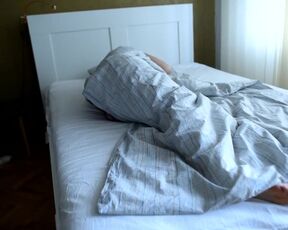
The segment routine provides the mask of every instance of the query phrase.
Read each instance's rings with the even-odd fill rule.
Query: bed
[[[288,229],[287,212],[287,206],[281,206],[252,198],[246,201],[231,205],[199,215],[192,214],[180,215],[100,215],[97,208],[97,201],[105,181],[113,148],[129,128],[130,124],[121,122],[107,120],[104,113],[88,102],[82,95],[84,82],[88,74],[87,70],[99,63],[108,52],[119,46],[132,46],[162,58],[173,65],[177,71],[193,75],[197,79],[215,83],[220,82],[247,81],[247,79],[220,71],[201,64],[194,63],[193,46],[193,13],[191,4],[170,5],[141,7],[50,14],[29,16],[28,21],[33,50],[42,97],[45,108],[50,149],[55,205],[56,212],[55,216],[57,229],[210,229]]]

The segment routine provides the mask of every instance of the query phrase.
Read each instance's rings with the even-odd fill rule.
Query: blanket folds
[[[151,215],[200,213],[248,199],[276,184],[288,182],[288,96],[280,93],[257,81],[214,84],[193,80],[193,76],[179,75],[171,78],[142,52],[131,48],[121,47],[108,54],[87,79],[83,95],[94,104],[119,120],[135,123],[115,148],[107,176],[98,204],[99,212],[105,214]]]

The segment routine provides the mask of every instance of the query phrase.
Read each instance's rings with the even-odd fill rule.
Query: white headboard
[[[179,64],[192,62],[194,57],[193,36],[193,29],[192,4],[177,4],[173,5],[168,5],[141,7],[85,11],[36,15],[28,16],[28,24],[40,87],[43,98],[45,89],[54,81],[61,80],[80,78],[88,76],[87,70],[97,65],[109,51],[120,46],[130,46],[144,51],[159,57],[171,64]]]

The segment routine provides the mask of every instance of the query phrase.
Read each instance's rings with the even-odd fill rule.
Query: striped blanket
[[[120,121],[131,122],[131,127],[115,147],[106,179],[98,204],[99,213],[105,214],[146,215],[158,215],[200,213],[249,199],[274,185],[288,181],[288,96],[280,93],[257,81],[235,82],[227,84],[215,84],[193,80],[193,76],[179,75],[171,78],[166,74],[141,51],[130,48],[121,47],[108,54],[87,79],[83,93],[88,100]]]

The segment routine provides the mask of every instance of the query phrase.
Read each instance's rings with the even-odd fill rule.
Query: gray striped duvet
[[[155,215],[200,213],[245,200],[254,196],[274,185],[288,181],[288,140],[288,97],[258,82],[252,81],[242,83],[214,84],[193,80],[193,76],[180,75],[170,78],[141,51],[120,47],[109,54],[91,74],[85,84],[83,95],[94,104],[121,121],[135,123],[114,148],[113,156],[110,161],[110,168],[98,204],[99,212],[105,214]]]

